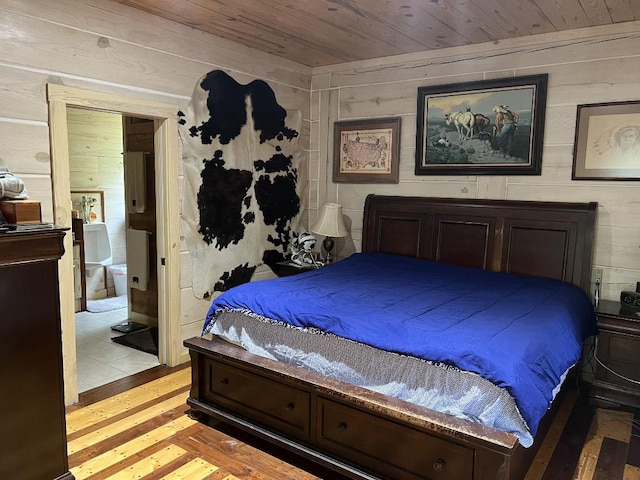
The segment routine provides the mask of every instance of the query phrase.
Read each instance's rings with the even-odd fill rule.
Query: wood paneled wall
[[[522,200],[599,202],[594,267],[603,269],[603,297],[616,300],[623,289],[635,289],[635,282],[640,280],[640,181],[571,181],[577,104],[640,99],[640,49],[640,22],[634,22],[615,26],[600,27],[481,45],[448,49],[313,69],[312,100],[311,159],[318,176],[311,180],[320,201],[336,201],[342,204],[351,224],[351,238],[341,239],[336,248],[345,253],[360,249],[362,218],[364,199],[368,193]],[[417,97],[417,87],[535,74],[549,73],[542,167],[541,176],[414,176]],[[332,179],[333,121],[391,116],[402,117],[400,179],[398,185],[333,184]],[[317,213],[310,209],[309,216],[314,219]]]
[[[53,83],[151,101],[185,108],[200,77],[213,69],[224,69],[242,84],[260,78],[269,83],[281,104],[287,109],[302,111],[305,124],[299,145],[308,145],[311,68],[266,54],[147,14],[108,0],[0,0],[0,106],[0,165],[5,165],[24,180],[30,196],[42,202],[43,221],[53,221],[51,174],[46,84]],[[196,300],[191,291],[191,260],[183,241],[181,247],[181,316],[170,321],[179,322],[182,339],[199,334],[209,302]],[[64,371],[75,371],[74,355],[69,355]],[[74,334],[65,328],[67,335]]]
[[[584,103],[640,99],[638,45],[640,26],[639,22],[518,39],[491,44],[455,48],[312,69],[144,13],[107,0],[0,0],[0,105],[0,162],[24,179],[31,197],[43,203],[43,221],[53,221],[46,83],[61,84],[185,107],[200,76],[213,69],[223,69],[243,84],[258,78],[268,82],[285,108],[302,110],[304,119],[301,144],[307,146],[309,222],[315,220],[318,204],[336,200],[343,204],[353,235],[337,242],[340,252],[360,250],[363,200],[370,192],[408,195],[600,202],[594,264],[604,270],[604,298],[616,299],[620,290],[632,288],[640,277],[640,182],[570,181],[576,105]],[[549,73],[549,91],[541,177],[417,177],[413,174],[414,160],[417,87],[528,74]],[[402,116],[400,184],[396,185],[333,184],[331,178],[333,121],[386,116]],[[191,292],[191,261],[185,245],[181,248],[181,313],[179,321],[182,339],[198,334],[209,302],[196,301]]]

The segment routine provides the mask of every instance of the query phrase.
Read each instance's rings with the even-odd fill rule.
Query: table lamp
[[[341,205],[336,203],[327,203],[323,205],[316,223],[311,228],[312,232],[326,237],[323,242],[323,246],[326,252],[326,257],[325,262],[330,264],[333,260],[333,256],[332,251],[335,245],[334,238],[345,237],[349,233],[344,223]]]

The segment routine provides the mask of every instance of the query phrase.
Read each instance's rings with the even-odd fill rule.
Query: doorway
[[[157,342],[159,336],[156,239],[157,235],[155,184],[154,120],[83,108],[67,107],[67,116],[71,193],[73,216],[76,349],[76,361],[79,393],[159,365]]]
[[[67,107],[74,107],[118,113],[122,115],[153,120],[154,129],[154,146],[157,236],[155,246],[157,250],[158,323],[160,333],[158,338],[159,362],[173,367],[180,363],[181,355],[180,324],[180,285],[179,278],[180,260],[178,170],[178,151],[177,106],[59,85],[49,84],[47,88],[49,111],[54,218],[56,224],[71,229],[73,207],[71,199],[67,113]],[[65,253],[59,263],[60,293],[60,306],[62,321],[62,337],[64,365],[65,405],[76,403],[78,398],[76,360],[74,283],[72,235],[65,235]]]

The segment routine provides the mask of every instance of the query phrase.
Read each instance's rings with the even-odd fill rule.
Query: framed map
[[[333,182],[370,183],[398,183],[399,174],[400,132],[400,117],[369,120],[360,120],[336,122],[334,133],[334,167]]]

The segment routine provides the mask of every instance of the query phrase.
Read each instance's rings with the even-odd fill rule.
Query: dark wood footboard
[[[192,371],[192,388],[188,403],[194,410],[233,425],[354,479],[513,480],[523,478],[536,452],[539,441],[530,449],[521,448],[515,436],[389,397],[299,368],[290,366],[251,354],[240,348],[218,339],[193,338],[184,341],[191,353]],[[555,413],[551,411],[538,436],[542,438]]]

